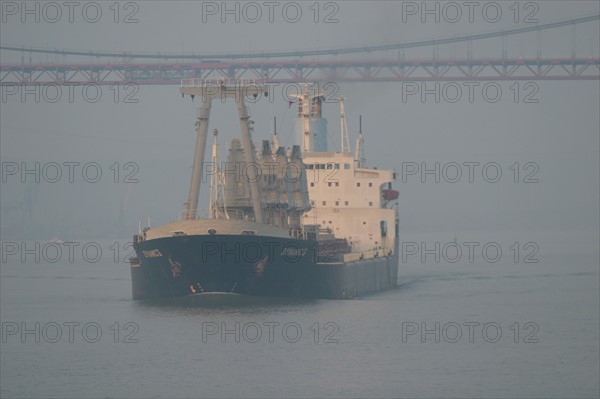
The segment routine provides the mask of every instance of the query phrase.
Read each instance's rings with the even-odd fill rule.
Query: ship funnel
[[[328,141],[327,130],[327,121],[322,115],[322,107],[325,100],[325,94],[319,90],[318,85],[313,85],[305,84],[302,93],[290,95],[298,99],[298,118],[294,129],[295,143],[301,146],[301,151],[306,152],[325,152],[328,150],[327,145]]]

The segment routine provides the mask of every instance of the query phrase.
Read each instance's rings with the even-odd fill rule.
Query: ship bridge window
[[[313,170],[314,169],[314,165],[313,164],[310,164],[306,165],[306,168],[310,170]]]

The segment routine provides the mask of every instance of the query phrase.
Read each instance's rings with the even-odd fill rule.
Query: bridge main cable
[[[0,50],[13,51],[23,51],[33,53],[39,53],[81,56],[153,59],[189,59],[193,60],[216,59],[229,59],[276,58],[333,55],[353,54],[412,48],[479,40],[496,37],[512,35],[548,29],[600,20],[599,14],[538,25],[507,30],[438,39],[433,39],[411,42],[392,44],[320,50],[312,50],[251,53],[223,54],[216,53],[212,54],[162,54],[115,52],[101,52],[74,50],[67,50],[36,48],[27,48],[19,46],[0,45]]]

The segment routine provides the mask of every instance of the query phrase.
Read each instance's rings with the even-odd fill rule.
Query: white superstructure
[[[337,238],[345,238],[352,246],[352,252],[376,252],[380,255],[386,255],[393,250],[396,234],[395,229],[396,209],[391,207],[391,202],[384,197],[385,190],[391,190],[391,184],[395,179],[395,173],[391,171],[356,167],[354,158],[351,153],[319,152],[304,153],[303,161],[306,166],[309,197],[312,209],[303,215],[303,225],[318,224],[323,228],[329,229]]]
[[[341,152],[319,151],[309,138],[326,137],[320,123],[314,124],[306,115],[306,105],[318,106],[318,117],[321,118],[322,97],[309,94],[310,90],[305,90],[305,94],[299,99],[299,125],[303,129],[296,132],[296,137],[308,139],[298,141],[302,149],[302,160],[306,167],[308,191],[311,209],[302,216],[303,226],[318,225],[322,233],[326,231],[338,238],[346,239],[352,248],[352,254],[365,258],[393,254],[395,245],[397,211],[395,207],[398,194],[391,186],[396,177],[394,170],[369,169],[366,165],[364,154],[364,140],[361,127],[357,136],[354,154],[350,152],[343,102],[343,97],[340,104]],[[319,98],[319,103],[315,102],[314,98]]]

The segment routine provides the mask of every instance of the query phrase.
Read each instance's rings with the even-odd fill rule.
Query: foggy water
[[[495,264],[485,262],[425,263],[411,258],[400,264],[398,288],[351,301],[271,299],[223,294],[204,295],[181,300],[137,301],[131,300],[129,266],[103,258],[95,264],[83,261],[48,263],[3,262],[1,276],[3,338],[1,362],[1,397],[411,397],[599,397],[599,288],[598,255],[545,254],[539,263],[515,263],[505,257]],[[35,331],[22,336],[22,327]],[[14,325],[20,331],[9,333]],[[36,321],[39,325],[36,342]]]

